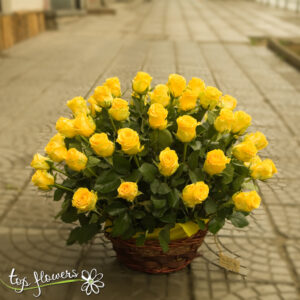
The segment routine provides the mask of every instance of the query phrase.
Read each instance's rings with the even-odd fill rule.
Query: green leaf
[[[81,228],[79,227],[77,227],[73,229],[70,233],[68,238],[66,242],[68,244],[66,245],[71,245],[75,243],[77,241],[78,241],[79,236]]]
[[[144,211],[140,210],[134,210],[133,209],[132,214],[135,219],[141,219],[145,217],[146,213]]]
[[[204,179],[204,175],[205,177],[204,173],[201,168],[197,168],[193,170],[189,170],[189,177],[193,184],[194,183],[198,181],[203,181]]]
[[[97,224],[95,223],[91,223],[93,224],[89,224],[82,226],[79,232],[78,240],[80,244],[86,243],[90,240],[98,233],[99,229]]]
[[[165,223],[172,224],[176,222],[176,212],[172,211],[169,211],[165,213],[164,214],[161,218],[160,216],[160,221]]]
[[[101,161],[100,159],[94,156],[90,156],[89,155],[88,160],[86,167],[89,168],[97,166]]]
[[[192,142],[188,145],[195,151],[196,151],[200,150],[202,145],[200,141],[196,140]]]
[[[225,223],[225,219],[216,217],[216,218],[213,219],[209,222],[208,229],[211,233],[215,234],[223,227]]]
[[[149,163],[143,163],[139,169],[140,173],[142,174],[143,178],[145,181],[150,183],[151,182],[155,179],[157,172],[157,168],[153,165]]]
[[[113,237],[116,237],[121,236],[130,228],[131,224],[131,220],[128,214],[126,213],[119,216],[119,217],[114,220],[111,233]]]
[[[180,193],[177,189],[173,189],[167,196],[168,201],[168,205],[172,208],[174,208],[178,207],[180,200]]]
[[[213,125],[215,120],[217,116],[217,113],[213,111],[208,111],[207,114],[207,122],[211,125]]]
[[[216,201],[212,198],[208,198],[208,199],[204,201],[204,206],[205,212],[209,215],[215,213],[217,210],[217,206]]]
[[[160,182],[156,179],[150,184],[150,188],[152,193],[157,194],[158,192],[158,190],[160,186]]]
[[[114,202],[106,207],[106,212],[111,216],[116,216],[121,214],[127,211],[128,207],[123,203],[119,201],[114,201]]]
[[[195,151],[189,156],[188,160],[188,164],[191,170],[193,170],[198,167],[199,155],[199,151]]]
[[[198,218],[197,223],[198,225],[200,230],[205,230],[206,229],[206,225],[204,221],[199,219]]]
[[[123,178],[125,181],[136,182],[140,180],[142,176],[142,174],[138,171],[140,170],[136,169],[134,170],[127,176],[123,177]]]
[[[159,233],[159,239],[160,245],[164,253],[166,253],[168,250],[169,249],[168,245],[170,241],[170,228],[171,228],[170,224],[167,224]]]
[[[98,214],[94,213],[92,213],[89,221],[90,224],[95,223],[97,223],[99,219],[99,218]]]
[[[66,223],[70,223],[75,222],[78,218],[78,216],[76,208],[75,208],[71,206],[72,207],[69,207],[66,211],[62,213],[61,217],[62,221]]]
[[[158,140],[158,144],[160,149],[164,149],[169,146],[173,143],[173,139],[172,135],[169,130],[165,129],[164,130],[160,130],[159,129],[157,138]]]
[[[234,173],[234,169],[232,165],[231,164],[227,164],[225,169],[223,170],[222,175],[222,184],[228,184],[232,182]]]
[[[107,183],[114,180],[119,178],[119,175],[114,172],[116,171],[112,170],[104,170],[106,171],[102,171],[99,176],[98,176],[96,180],[96,184],[102,184]]]
[[[248,225],[249,223],[247,219],[245,217],[243,213],[239,212],[234,212],[229,219],[230,219],[231,223],[236,227],[242,228]]]
[[[171,190],[167,184],[168,183],[161,183],[158,190],[158,194],[162,195],[166,195],[167,194],[170,192],[171,192]]]
[[[120,185],[121,184],[121,180],[119,179],[114,179],[113,181],[101,184],[96,184],[94,188],[97,192],[105,194],[105,193],[109,193],[117,190],[117,189]]]
[[[145,233],[141,234],[136,238],[136,244],[137,246],[141,246],[144,245],[146,238],[146,237]]]
[[[151,201],[155,209],[161,209],[165,207],[167,202],[167,200],[165,199],[160,199],[153,196],[151,196]]]
[[[56,189],[54,193],[54,201],[59,201],[62,197],[65,192],[64,190],[60,189]]]
[[[123,156],[115,154],[113,157],[113,166],[116,172],[120,173],[121,174],[125,175],[130,173],[130,161]]]

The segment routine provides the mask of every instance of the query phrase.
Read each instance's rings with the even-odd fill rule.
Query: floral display
[[[107,232],[114,238],[128,239],[135,238],[137,245],[143,245],[153,232],[158,230],[157,237],[164,252],[168,251],[170,232],[180,224],[188,231],[195,233],[199,230],[208,230],[215,235],[224,225],[226,220],[238,228],[248,226],[247,216],[260,205],[261,199],[258,192],[257,180],[267,180],[277,172],[276,167],[271,159],[261,159],[259,154],[269,143],[262,132],[250,132],[251,116],[245,112],[236,109],[238,102],[233,96],[225,95],[216,87],[206,86],[203,80],[195,77],[188,81],[182,76],[177,74],[170,74],[167,82],[152,86],[152,77],[144,72],[138,72],[132,82],[132,93],[129,100],[122,92],[120,81],[117,77],[108,78],[102,85],[97,87],[87,101],[82,97],[75,97],[67,102],[71,116],[60,117],[56,123],[57,132],[50,140],[45,148],[45,154],[35,154],[30,166],[36,170],[32,178],[33,184],[43,191],[53,191],[54,201],[62,201],[61,209],[56,217],[67,223],[75,223],[67,240],[68,244],[89,242],[98,232]]]

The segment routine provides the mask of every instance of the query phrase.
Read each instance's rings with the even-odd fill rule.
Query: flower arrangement
[[[268,142],[262,132],[246,133],[251,123],[251,116],[243,111],[234,111],[238,101],[230,95],[223,95],[217,88],[208,86],[199,78],[193,78],[186,84],[185,78],[177,74],[170,74],[167,84],[159,84],[151,89],[151,76],[144,72],[138,72],[132,83],[132,93],[130,102],[123,99],[119,79],[115,77],[107,79],[103,85],[96,87],[93,95],[87,101],[80,96],[66,102],[72,112],[73,118],[60,117],[56,124],[57,134],[51,138],[45,149],[47,157],[36,153],[30,165],[36,170],[31,180],[39,189],[47,191],[55,188],[54,201],[63,199],[61,211],[57,215],[63,222],[70,223],[76,222],[76,226],[70,233],[67,243],[86,243],[103,229],[112,237],[127,240],[133,238],[138,246],[144,244],[147,239],[158,239],[163,251],[167,253],[170,240],[191,236],[201,230],[207,230],[215,234],[223,227],[226,219],[237,227],[248,226],[247,216],[254,209],[259,207],[261,200],[257,190],[256,180],[265,180],[272,177],[277,171],[271,159],[262,160],[256,153],[267,146]],[[184,229],[176,235],[178,227]]]

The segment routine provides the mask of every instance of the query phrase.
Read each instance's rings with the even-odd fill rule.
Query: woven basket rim
[[[156,247],[161,248],[160,244],[158,239],[149,239],[145,241],[144,245],[137,246],[136,243],[136,239],[134,238],[127,239],[123,239],[119,237],[113,237],[109,234],[111,233],[106,232],[105,235],[108,239],[113,241],[118,241],[125,245],[125,244],[131,247],[147,248],[151,247],[156,248]],[[196,244],[197,244],[200,239],[201,241],[206,234],[208,229],[202,230],[198,229],[200,230],[193,235],[189,237],[183,238],[181,239],[171,240],[169,244],[169,248],[181,246],[179,245]]]

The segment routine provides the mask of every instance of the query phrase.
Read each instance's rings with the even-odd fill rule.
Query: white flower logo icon
[[[103,278],[103,274],[101,273],[97,273],[97,270],[94,268],[89,272],[85,270],[83,270],[81,274],[81,278],[87,282],[84,282],[81,287],[81,291],[85,291],[88,296],[93,292],[95,294],[99,294],[101,288],[104,288],[105,284],[100,280]]]

